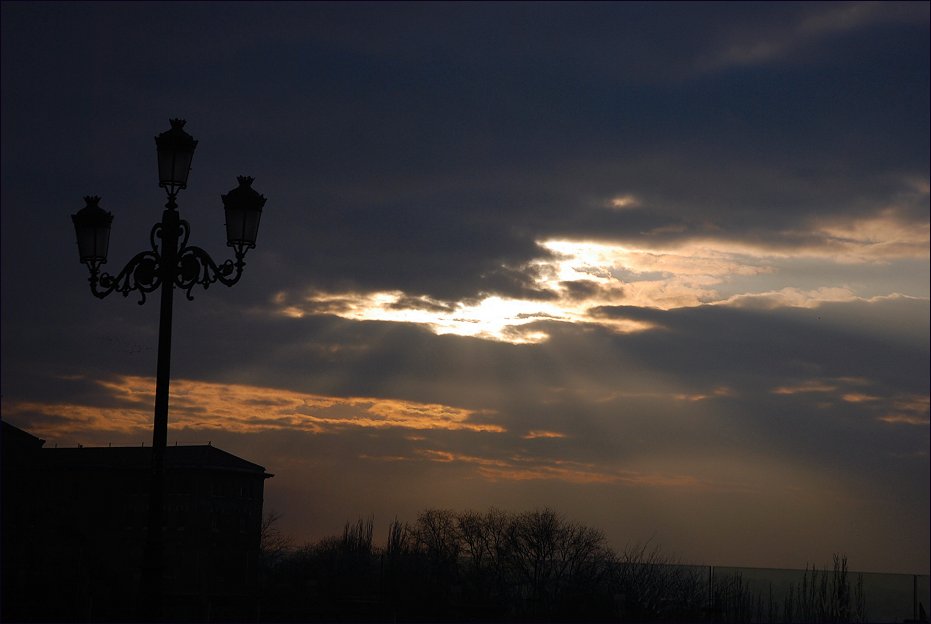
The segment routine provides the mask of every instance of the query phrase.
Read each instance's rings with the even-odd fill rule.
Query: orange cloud
[[[905,424],[918,426],[931,424],[931,419],[927,416],[920,416],[905,414],[887,414],[879,418],[880,421],[891,424]]]
[[[842,400],[846,402],[853,403],[859,403],[876,401],[880,398],[878,397],[861,393],[851,392],[853,393],[847,393],[842,396]]]
[[[892,410],[881,416],[878,420],[890,424],[903,424],[921,426],[931,424],[931,397],[920,395],[899,396],[893,401]]]
[[[523,437],[525,439],[554,438],[563,438],[568,437],[564,433],[542,430],[531,430],[526,433]]]
[[[718,386],[709,393],[694,393],[690,394],[684,393],[675,394],[674,397],[676,400],[683,401],[697,402],[718,397],[726,397],[735,396],[736,392],[732,388],[725,386]]]
[[[496,433],[505,432],[505,427],[494,424],[472,422],[472,418],[482,412],[445,405],[376,398],[323,396],[280,389],[236,384],[226,384],[174,379],[171,386],[170,419],[172,429],[220,429],[240,433],[280,429],[291,429],[314,433],[327,433],[350,427],[411,429],[416,430],[457,430]],[[154,400],[154,378],[123,376],[98,383],[119,406],[98,406],[64,403],[19,402],[4,407],[7,414],[39,414],[55,417],[33,427],[38,435],[52,437],[93,431],[137,434],[151,430]]]
[[[931,424],[931,397],[924,395],[901,395],[890,397],[879,396],[855,390],[843,390],[842,386],[864,386],[872,384],[869,380],[855,377],[842,377],[825,380],[814,379],[799,384],[774,388],[771,393],[782,395],[790,395],[810,393],[817,394],[819,401],[815,403],[819,408],[831,408],[834,404],[830,401],[825,401],[824,398],[839,400],[855,405],[873,415],[876,420],[891,425],[902,424],[921,426]],[[834,394],[830,397],[823,397],[822,394]]]
[[[782,386],[775,388],[771,391],[773,394],[786,395],[792,395],[802,393],[827,393],[837,391],[837,386],[824,383],[824,382],[813,380],[792,386]]]
[[[460,453],[430,449],[418,451],[419,455],[429,461],[444,463],[458,463],[475,465],[480,476],[491,481],[557,480],[576,484],[606,484],[613,483],[640,486],[673,487],[697,487],[706,485],[694,476],[688,475],[671,475],[641,472],[600,467],[595,464],[555,459],[551,460],[521,456],[505,458],[489,458]]]

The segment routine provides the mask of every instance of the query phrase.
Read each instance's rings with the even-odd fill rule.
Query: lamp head
[[[100,196],[85,196],[86,206],[71,216],[75,229],[79,250],[80,262],[87,264],[106,264],[111,226],[113,218],[112,214],[99,207]]]
[[[225,208],[228,247],[254,248],[263,207],[267,199],[250,187],[254,178],[246,176],[238,176],[239,186],[221,197]]]
[[[159,186],[168,189],[169,195],[173,195],[179,190],[186,188],[194,152],[198,142],[183,129],[186,122],[182,119],[170,119],[171,128],[155,137],[157,149],[159,176]]]

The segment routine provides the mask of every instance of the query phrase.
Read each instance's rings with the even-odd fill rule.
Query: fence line
[[[862,575],[867,621],[879,624],[927,621],[927,611],[931,601],[931,576],[927,575],[847,571],[847,578],[852,587]],[[810,577],[812,569],[753,568],[732,566],[656,564],[688,570],[698,575],[706,589],[706,603],[712,608],[716,591],[739,578],[745,590],[771,599],[778,605],[782,605],[789,591],[805,578],[806,572]],[[817,570],[817,574],[832,575],[832,570]]]

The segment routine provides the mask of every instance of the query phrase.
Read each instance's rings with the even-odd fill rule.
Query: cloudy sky
[[[108,270],[115,274],[147,241],[165,200],[157,185],[153,137],[180,116],[199,143],[179,209],[192,226],[192,242],[226,258],[221,197],[245,173],[268,199],[258,240],[239,285],[175,296],[170,443],[211,443],[267,467],[266,508],[283,513],[281,528],[301,541],[339,532],[344,522],[374,513],[377,530],[428,507],[525,510],[549,506],[604,531],[616,547],[650,538],[684,562],[799,568],[847,552],[852,569],[929,573],[929,3],[549,4],[2,3],[2,415],[54,445],[151,443],[158,302],[90,295],[70,218],[92,193],[114,217]]]

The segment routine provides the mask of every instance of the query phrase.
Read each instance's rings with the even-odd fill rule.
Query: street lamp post
[[[244,259],[247,250],[254,248],[261,214],[266,198],[251,188],[253,177],[238,176],[239,186],[221,197],[226,214],[227,245],[233,248],[235,260],[228,260],[218,265],[203,248],[188,244],[191,225],[180,217],[176,200],[179,191],[186,188],[190,167],[197,141],[184,131],[185,120],[172,119],[170,129],[156,137],[160,187],[166,188],[167,200],[161,222],[154,225],[150,233],[150,248],[135,255],[115,277],[100,270],[107,258],[112,215],[99,206],[99,197],[87,195],[85,207],[72,216],[78,242],[80,261],[88,266],[91,292],[100,299],[116,291],[125,296],[136,290],[143,305],[147,294],[161,288],[161,299],[148,523],[139,601],[143,616],[157,620],[161,617],[162,577],[162,513],[164,490],[164,458],[167,440],[173,295],[175,286],[185,290],[187,299],[192,300],[192,290],[199,285],[206,289],[215,281],[230,287],[240,280],[245,264]]]

